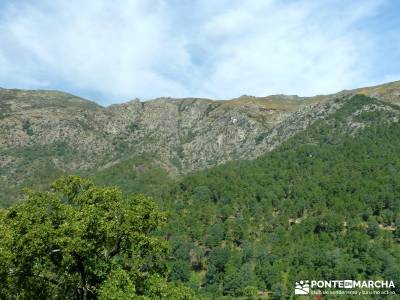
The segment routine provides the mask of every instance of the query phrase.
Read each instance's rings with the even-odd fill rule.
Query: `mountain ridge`
[[[371,95],[390,104],[399,104],[400,82],[394,82],[385,85],[340,92],[336,94],[305,97],[278,95],[263,97],[243,96],[229,100],[215,100],[199,98],[174,99],[165,97],[143,102],[137,99],[125,103],[102,107],[93,102],[62,92],[7,90],[0,90],[0,199],[5,197],[7,193],[13,194],[22,187],[34,185],[45,186],[58,175],[73,173],[91,174],[96,170],[110,170],[120,163],[129,162],[130,170],[126,176],[143,176],[146,171],[150,174],[166,172],[166,176],[176,177],[194,171],[209,168],[232,160],[253,159],[275,148],[297,133],[307,128],[316,121],[332,113],[355,94]]]
[[[80,99],[89,102],[96,104],[100,108],[106,109],[112,106],[124,105],[133,102],[149,102],[163,100],[181,101],[190,100],[210,101],[215,102],[223,101],[226,102],[232,101],[232,102],[251,99],[258,100],[295,100],[297,101],[315,99],[323,99],[330,96],[350,93],[353,94],[357,93],[372,97],[377,96],[381,98],[387,96],[392,91],[398,97],[400,93],[400,80],[376,85],[352,89],[345,89],[334,93],[324,94],[319,94],[312,96],[300,96],[296,94],[291,95],[283,94],[272,94],[265,96],[242,95],[231,99],[213,99],[205,97],[175,97],[165,96],[142,100],[139,98],[135,98],[124,102],[116,103],[104,106],[98,103],[94,100],[87,99],[83,97],[77,96],[71,93],[58,90],[34,89],[4,88],[0,86],[0,90],[7,91],[11,91],[25,93],[46,93],[63,94],[72,98]]]

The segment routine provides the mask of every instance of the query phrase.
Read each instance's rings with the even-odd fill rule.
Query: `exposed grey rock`
[[[208,99],[187,98],[183,99],[161,98],[145,102],[135,99],[127,103],[102,107],[93,102],[61,92],[51,91],[0,90],[0,162],[3,184],[14,182],[23,182],[33,175],[32,169],[49,165],[63,171],[70,171],[107,168],[126,158],[143,154],[153,155],[155,162],[173,174],[180,174],[217,165],[234,159],[252,159],[276,147],[299,131],[306,129],[309,125],[337,110],[348,98],[357,93],[362,93],[393,103],[400,103],[400,83],[396,82],[381,86],[341,92],[335,95],[319,96],[308,98],[293,96],[278,95],[263,97],[242,96],[236,99],[215,101]],[[349,127],[356,131],[364,125],[349,121]],[[386,107],[371,107],[367,109],[390,109]],[[398,116],[393,114],[393,120],[398,120]]]

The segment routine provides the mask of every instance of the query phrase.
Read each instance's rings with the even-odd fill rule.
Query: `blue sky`
[[[0,0],[0,86],[6,88],[41,89],[55,89],[65,91],[94,100],[104,105],[126,101],[137,97],[144,100],[162,96],[181,97],[203,97],[225,99],[243,95],[296,94],[306,96],[335,92],[339,90],[371,85],[400,79],[400,2],[380,0],[344,1],[244,0],[111,0],[66,1],[48,0],[24,1]]]

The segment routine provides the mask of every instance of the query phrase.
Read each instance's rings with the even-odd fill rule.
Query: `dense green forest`
[[[169,235],[173,250],[172,268],[174,276],[202,294],[240,296],[263,291],[274,299],[287,298],[293,296],[294,282],[305,279],[320,278],[328,280],[341,279],[390,279],[397,283],[396,293],[400,292],[400,124],[389,121],[396,116],[388,110],[369,110],[364,107],[380,106],[378,101],[362,96],[355,96],[327,119],[318,121],[306,131],[297,135],[284,145],[256,160],[232,162],[185,178],[173,192],[171,198],[175,204],[172,219],[164,232]],[[364,124],[359,129],[351,124]]]
[[[160,259],[166,269],[161,273],[167,284],[171,284],[178,289],[182,283],[201,299],[239,298],[252,299],[262,298],[283,299],[294,297],[294,283],[299,280],[316,279],[393,280],[396,285],[393,291],[400,293],[400,127],[398,120],[398,107],[363,96],[354,96],[326,118],[321,119],[274,150],[252,161],[235,161],[187,176],[174,182],[161,169],[149,168],[145,179],[131,176],[128,162],[123,162],[105,172],[100,172],[89,176],[98,184],[113,184],[130,193],[143,192],[153,196],[159,205],[169,216],[165,226],[153,228],[160,241],[167,240],[171,251]],[[35,210],[23,203],[6,211],[8,215],[19,208]],[[104,274],[96,284],[101,288],[100,282],[112,282]],[[10,277],[2,266],[4,278]],[[130,278],[121,273],[122,281]],[[10,255],[2,248],[2,256]],[[139,289],[139,294],[145,296],[145,291]],[[40,206],[40,200],[33,204]],[[189,297],[191,292],[184,290]]]
[[[391,111],[364,109],[371,106],[380,105],[379,101],[362,96],[357,96],[346,102],[335,114],[321,120],[274,151],[252,161],[237,161],[188,176],[178,183],[165,182],[168,178],[161,173],[153,173],[152,181],[163,183],[147,191],[155,196],[162,195],[160,204],[167,210],[172,211],[170,221],[162,233],[169,238],[173,251],[170,266],[172,270],[171,279],[181,280],[204,297],[263,295],[278,299],[293,296],[294,281],[310,278],[337,279],[343,278],[366,279],[392,279],[400,283],[400,214],[400,174],[400,125],[391,120],[396,117]],[[135,181],[124,171],[129,164],[122,163],[114,169],[112,178],[117,185],[126,186]],[[107,174],[95,175],[95,180],[106,183]],[[172,187],[165,191],[165,186]]]

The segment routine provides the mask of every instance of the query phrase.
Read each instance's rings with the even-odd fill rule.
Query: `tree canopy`
[[[90,181],[74,176],[62,178],[54,182],[51,192],[27,191],[26,199],[19,204],[1,211],[0,220],[1,239],[0,244],[0,298],[5,299],[139,299],[188,299],[192,296],[188,289],[166,281],[168,270],[164,259],[168,251],[168,244],[164,239],[154,236],[153,232],[165,222],[166,214],[158,210],[153,200],[143,195],[124,197],[119,189],[112,187],[97,187]]]

